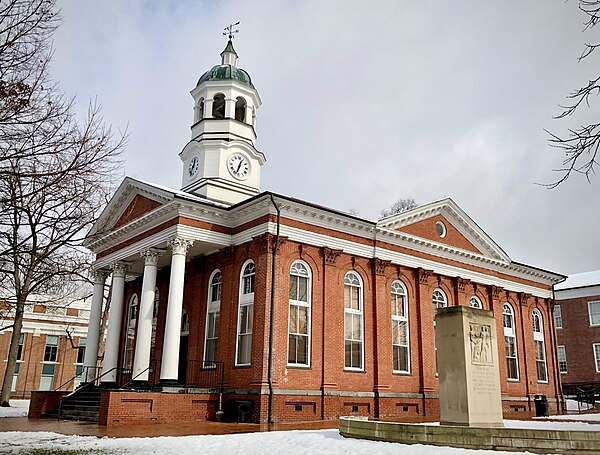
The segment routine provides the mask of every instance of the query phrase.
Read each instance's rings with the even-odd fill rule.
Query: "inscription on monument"
[[[470,338],[471,362],[474,365],[494,365],[492,349],[491,325],[469,322],[470,330],[469,336]]]

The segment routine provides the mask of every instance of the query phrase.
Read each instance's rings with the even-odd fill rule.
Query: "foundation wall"
[[[361,420],[349,418],[340,418],[340,434],[345,437],[394,442],[406,444],[423,444],[456,447],[483,450],[527,451],[544,454],[550,453],[573,454],[600,454],[600,433],[593,431],[570,431],[514,429],[504,428],[474,428],[449,426],[417,425]]]

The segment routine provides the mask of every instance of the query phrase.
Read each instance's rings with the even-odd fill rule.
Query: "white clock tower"
[[[259,95],[246,71],[236,66],[238,57],[233,47],[231,33],[226,48],[221,54],[222,62],[203,74],[191,94],[194,100],[194,122],[192,126],[192,139],[184,148],[180,154],[183,166],[182,190],[227,204],[234,204],[258,193],[260,186],[260,170],[266,159],[264,154],[256,148],[256,109],[262,104]]]

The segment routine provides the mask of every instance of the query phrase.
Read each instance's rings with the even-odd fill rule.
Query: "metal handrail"
[[[119,387],[121,388],[125,388],[134,381],[140,376],[147,371],[151,370],[151,366],[148,366],[148,367],[139,373],[134,377],[131,378],[128,382],[121,386]]]
[[[61,420],[60,419],[62,408],[63,399],[68,398],[72,396],[76,393],[80,393],[84,389],[95,383],[100,379],[109,373],[119,369],[115,367],[101,374],[101,375],[86,383],[77,389],[66,395],[60,397],[58,413],[57,420]]]

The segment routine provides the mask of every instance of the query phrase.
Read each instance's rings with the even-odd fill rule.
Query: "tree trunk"
[[[11,391],[13,378],[15,371],[19,343],[23,321],[23,316],[25,304],[25,297],[20,294],[17,298],[14,322],[10,343],[9,353],[0,396],[0,406],[6,407],[10,406],[9,402]]]

